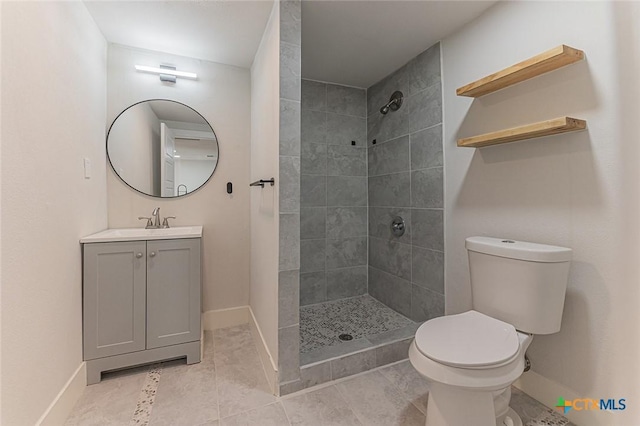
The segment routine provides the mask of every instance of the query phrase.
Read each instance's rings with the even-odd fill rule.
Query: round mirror
[[[189,106],[171,100],[147,100],[132,105],[117,116],[110,128],[107,137],[107,154],[112,168],[122,181],[134,189],[147,195],[158,197],[177,197],[193,192],[205,184],[213,174],[218,161],[218,144],[216,136],[212,128],[202,115]]]

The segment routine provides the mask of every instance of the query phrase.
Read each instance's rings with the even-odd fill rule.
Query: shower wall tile
[[[375,349],[371,349],[363,352],[359,352],[349,356],[335,359],[330,361],[331,363],[332,379],[334,380],[345,377],[375,368],[376,364],[375,353]]]
[[[373,237],[369,239],[369,264],[374,267],[409,281],[411,280],[411,266],[412,258],[410,245],[392,241],[380,239]]]
[[[310,144],[326,144],[327,120],[327,116],[325,112],[307,110],[303,108],[301,114],[301,142],[303,145]]]
[[[434,167],[441,167],[443,164],[443,152],[442,129],[442,125],[440,124],[433,127],[414,133],[410,135],[411,145],[411,169],[415,170]]]
[[[300,206],[300,157],[279,156],[279,173],[280,177],[279,190],[279,207],[281,213],[299,212]]]
[[[412,249],[412,283],[428,289],[440,294],[444,294],[444,253],[414,246]]]
[[[435,84],[440,84],[441,75],[440,60],[440,44],[438,43],[423,52],[408,63],[408,73],[409,87],[407,95],[410,96],[427,88]]]
[[[300,377],[299,342],[299,325],[295,325],[284,328],[280,328],[278,331],[278,348],[279,355],[278,360],[279,366],[278,377],[280,382],[284,382],[296,380]]]
[[[308,175],[326,175],[327,171],[327,146],[322,144],[310,143],[301,143],[301,172]]]
[[[366,292],[367,232],[367,161],[366,138],[366,90],[303,80],[301,99],[302,108],[301,117],[302,146],[301,157],[301,261],[302,266],[300,304],[318,303],[326,300],[352,296]]]
[[[443,208],[443,168],[432,168],[423,170],[415,171],[411,173],[411,188],[412,206],[422,208]]]
[[[367,293],[367,265],[332,270],[328,270],[326,274],[326,284],[327,300],[334,300],[362,295]]]
[[[376,268],[369,267],[369,294],[394,310],[410,318],[411,318],[412,290],[412,286],[410,282],[384,272]]]
[[[404,207],[410,205],[410,176],[409,172],[372,177],[368,178],[368,197],[370,206],[381,207]]]
[[[280,134],[280,155],[300,156],[300,104],[299,102],[282,99],[280,101],[280,120],[279,124]]]
[[[364,147],[341,145],[330,146],[327,147],[327,170],[326,172],[328,176],[367,176],[367,149]]]
[[[301,97],[301,48],[300,44],[293,44],[280,42],[280,97],[286,99],[300,101]]]
[[[298,0],[282,0],[280,3],[280,41],[294,44],[301,47],[301,2]]]
[[[326,111],[327,97],[326,93],[327,91],[327,85],[324,83],[302,79],[301,98],[301,102],[302,110]]]
[[[296,213],[291,213],[287,214],[280,214],[279,223],[280,232],[279,233],[279,271],[295,270],[299,269],[300,263],[300,216]]]
[[[299,323],[300,289],[300,274],[298,270],[286,271],[279,272],[279,280],[278,295],[279,293],[278,314],[279,318],[278,325],[279,328],[290,326]]]
[[[301,222],[301,227],[300,231],[302,240],[309,239],[318,239],[325,238],[326,232],[326,221],[327,209],[324,207],[305,207],[300,210]]]
[[[366,118],[336,114],[332,113],[327,113],[327,143],[331,145],[340,145],[351,146],[352,141],[356,141],[357,146],[365,146],[366,136],[367,122]]]
[[[440,67],[440,45],[436,44],[410,61],[402,67],[367,90],[368,201],[369,265],[368,285],[370,294],[394,309],[415,320],[421,321],[443,314],[444,300],[443,257],[443,176],[442,97]],[[401,108],[383,115],[380,110],[396,89],[402,91],[404,96]],[[405,218],[406,232],[401,238],[391,234],[391,222],[396,215]],[[378,354],[380,358],[395,357],[392,351]],[[397,349],[406,352],[406,348]]]
[[[306,207],[312,207],[327,206],[327,185],[325,176],[302,174],[300,184],[301,190],[300,194],[301,202],[301,206]]]
[[[366,117],[366,91],[363,89],[338,85],[328,84],[327,87],[327,110],[334,113],[362,117]]]
[[[357,238],[350,238],[334,240],[327,240],[326,251],[326,265],[327,269],[334,269],[355,266],[366,265],[367,261],[367,237],[359,237]]]
[[[388,102],[394,91],[402,91],[406,99],[408,92],[409,77],[407,67],[403,66],[391,74],[372,86],[367,91],[367,111],[368,117],[379,113],[380,108]]]
[[[392,207],[369,207],[368,214],[369,235],[375,237],[388,240],[392,240],[402,242],[407,244],[411,242],[411,238],[413,226],[412,221],[412,210],[408,208]],[[391,224],[393,219],[398,216],[402,217],[405,222],[405,233],[399,237],[395,236],[391,231]]]
[[[302,240],[300,243],[300,270],[302,273],[319,271],[324,271],[326,264],[326,239],[319,239],[317,240]]]
[[[444,295],[437,293],[413,284],[411,292],[412,306],[409,318],[417,322],[423,322],[444,315]]]
[[[367,177],[327,176],[327,200],[326,202],[327,206],[367,206]]]
[[[411,214],[411,224],[414,231],[412,240],[412,244],[421,247],[440,251],[444,251],[443,210],[419,209],[412,209]]]
[[[401,341],[396,342],[376,348],[376,366],[378,367],[399,361],[407,358],[408,350],[413,338],[409,338]]]
[[[409,145],[409,136],[404,136],[384,143],[374,145],[368,148],[368,176],[374,176],[394,173],[408,171],[410,166]]]
[[[409,133],[409,118],[408,109],[405,103],[398,111],[392,111],[385,115],[381,114],[379,111],[368,117],[367,124],[367,142],[368,146],[373,146],[373,140],[376,140],[376,145],[382,143],[392,140]]]
[[[300,305],[303,306],[322,302],[326,301],[326,275],[324,271],[318,271],[320,272],[304,273],[300,273]]]
[[[441,86],[439,83],[431,86],[422,91],[410,96],[407,100],[407,106],[409,117],[409,132],[412,133],[431,126],[438,124],[442,122],[442,101]]]
[[[326,237],[330,239],[336,239],[352,237],[359,237],[367,235],[367,207],[327,207],[326,230]]]

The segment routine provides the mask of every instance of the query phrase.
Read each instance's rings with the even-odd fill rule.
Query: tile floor
[[[304,354],[324,347],[339,345],[344,342],[337,337],[342,333],[350,334],[354,340],[402,328],[414,323],[375,299],[368,295],[361,296],[300,307],[300,352]]]
[[[248,326],[244,325],[205,333],[204,360],[200,363],[188,367],[183,359],[104,375],[101,383],[87,387],[67,420],[67,425],[180,425],[198,426],[257,425],[263,426],[298,425],[322,426],[327,425],[424,425],[428,386],[407,361],[391,365],[280,398],[273,396],[269,391],[266,377]],[[515,389],[511,406],[521,415],[526,426],[553,425],[571,425],[565,418]]]

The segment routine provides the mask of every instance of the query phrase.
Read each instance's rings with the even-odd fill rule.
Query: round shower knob
[[[402,236],[405,232],[405,223],[403,218],[399,216],[396,216],[393,220],[391,224],[391,230],[393,235],[397,237],[398,237]]]

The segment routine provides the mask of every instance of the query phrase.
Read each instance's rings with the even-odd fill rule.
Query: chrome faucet
[[[160,208],[158,207],[156,207],[153,211],[151,216],[155,218],[153,225],[154,228],[161,228],[160,217]]]

